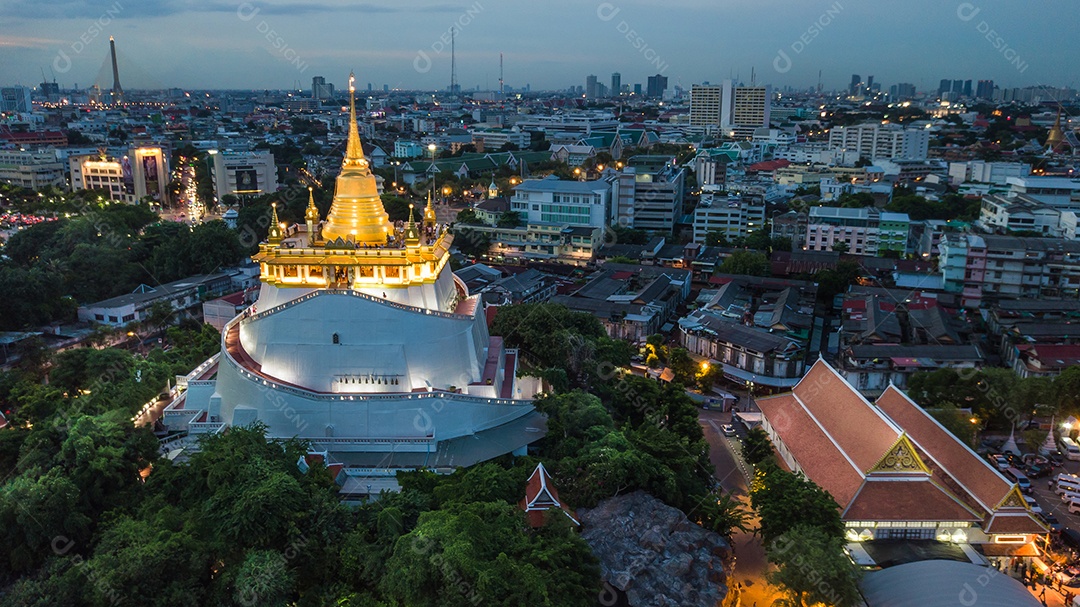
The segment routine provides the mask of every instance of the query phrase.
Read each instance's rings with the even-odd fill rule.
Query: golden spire
[[[435,210],[433,206],[433,197],[430,191],[428,193],[428,200],[427,205],[424,211],[423,220],[423,224],[425,228],[435,227],[437,220]]]
[[[385,245],[392,230],[388,215],[383,207],[374,175],[369,171],[369,163],[364,157],[356,121],[354,76],[350,74],[350,120],[347,147],[340,174],[337,178],[333,202],[322,231],[323,239],[328,242],[340,239],[360,244]]]
[[[365,172],[368,168],[368,163],[364,157],[363,151],[358,131],[355,104],[355,87],[354,83],[355,79],[354,74],[350,72],[349,83],[349,107],[350,111],[349,122],[349,129],[346,152],[343,162],[343,167],[353,165],[361,167]]]
[[[405,244],[407,247],[418,246],[420,243],[420,235],[415,223],[413,209],[415,205],[411,204],[409,206],[410,211],[409,218],[405,232]]]
[[[1064,141],[1065,139],[1064,134],[1061,128],[1061,110],[1059,108],[1055,122],[1051,129],[1050,129],[1046,143],[1046,147],[1053,151],[1057,151]]]
[[[281,242],[283,238],[282,226],[279,220],[277,212],[277,204],[275,201],[272,205],[272,218],[268,233],[268,242],[272,244],[276,244]]]
[[[305,213],[305,220],[315,223],[319,222],[319,212],[313,200],[313,188],[309,187],[309,203]]]

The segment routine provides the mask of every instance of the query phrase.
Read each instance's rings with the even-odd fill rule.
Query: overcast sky
[[[753,68],[759,83],[805,87],[816,85],[820,69],[825,89],[845,87],[853,73],[873,77],[885,88],[898,82],[913,82],[919,90],[936,89],[939,79],[992,79],[1000,86],[1077,86],[1080,39],[1074,35],[1076,0],[978,0],[970,3],[951,0],[621,0],[598,2],[591,0],[339,0],[230,2],[218,0],[0,0],[0,84],[36,85],[52,69],[62,86],[112,83],[106,65],[109,35],[116,36],[124,88],[217,88],[246,89],[310,87],[312,76],[320,75],[341,88],[355,69],[359,87],[446,88],[450,79],[449,29],[455,27],[458,82],[465,88],[498,88],[499,52],[505,53],[505,84],[537,90],[582,85],[590,73],[607,85],[612,72],[621,72],[623,84],[644,83],[647,75],[663,72],[672,87],[736,76],[748,82]]]

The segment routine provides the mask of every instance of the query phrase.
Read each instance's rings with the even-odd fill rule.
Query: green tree
[[[761,463],[767,460],[771,460],[773,456],[773,447],[768,435],[761,427],[755,427],[748,432],[746,438],[743,442],[743,446],[742,453],[745,460],[752,465],[756,466]]]
[[[760,519],[760,532],[764,541],[768,544],[800,525],[816,527],[831,537],[842,539],[844,530],[838,504],[827,492],[800,474],[783,471],[774,464],[764,462],[757,469],[751,487],[751,502]]]
[[[504,228],[517,228],[524,224],[520,213],[516,211],[507,211],[500,214],[497,219],[496,226]]]
[[[831,246],[831,250],[841,254],[845,254],[849,252],[850,248],[848,243],[842,241],[838,241]]]
[[[718,490],[706,496],[701,506],[699,523],[705,528],[717,533],[724,537],[730,543],[733,535],[736,531],[747,533],[751,531],[750,525],[751,515],[730,493],[723,493]]]
[[[766,578],[770,583],[781,588],[788,594],[790,607],[801,607],[821,604],[839,607],[853,607],[862,602],[858,586],[859,574],[843,550],[843,542],[819,528],[801,524],[793,527],[765,547],[768,561],[778,566],[777,570],[767,573]]]
[[[722,262],[719,273],[755,276],[768,276],[770,272],[770,268],[769,261],[765,254],[756,251],[744,250],[738,250]]]

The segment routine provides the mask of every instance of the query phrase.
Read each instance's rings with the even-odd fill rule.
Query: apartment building
[[[922,160],[927,158],[929,142],[929,130],[923,127],[906,127],[896,124],[869,123],[858,125],[833,127],[829,133],[829,147],[833,149],[854,150],[862,157],[871,159],[880,158],[898,158],[914,160]]]
[[[808,217],[804,249],[814,251],[831,251],[839,243],[846,245],[847,251],[856,255],[879,256],[889,252],[901,255],[906,252],[911,223],[908,214],[883,212],[870,208],[811,207]]]
[[[1061,239],[967,234],[944,234],[940,243],[939,269],[942,274],[946,291],[960,293],[962,305],[969,308],[979,308],[985,299],[1060,297],[1076,298],[1080,293],[1080,242]]]
[[[693,243],[705,244],[707,235],[714,232],[729,241],[746,237],[751,233],[764,227],[765,221],[765,202],[761,197],[717,194],[703,194],[697,207],[694,212],[693,231]]]

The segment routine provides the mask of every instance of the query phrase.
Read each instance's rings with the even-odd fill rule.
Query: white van
[[[1068,512],[1072,514],[1073,513],[1080,513],[1080,496],[1068,502]]]
[[[1057,483],[1055,491],[1060,495],[1067,491],[1076,492],[1080,493],[1080,482],[1076,482],[1064,479]]]
[[[1080,460],[1080,446],[1072,439],[1068,437],[1061,437],[1059,441],[1062,453],[1068,460]]]
[[[1063,472],[1056,475],[1053,480],[1057,482],[1063,479],[1072,479],[1080,482],[1080,476],[1065,472]]]
[[[1062,502],[1069,502],[1071,499],[1076,498],[1080,499],[1080,489],[1068,489],[1061,494],[1061,498]]]

